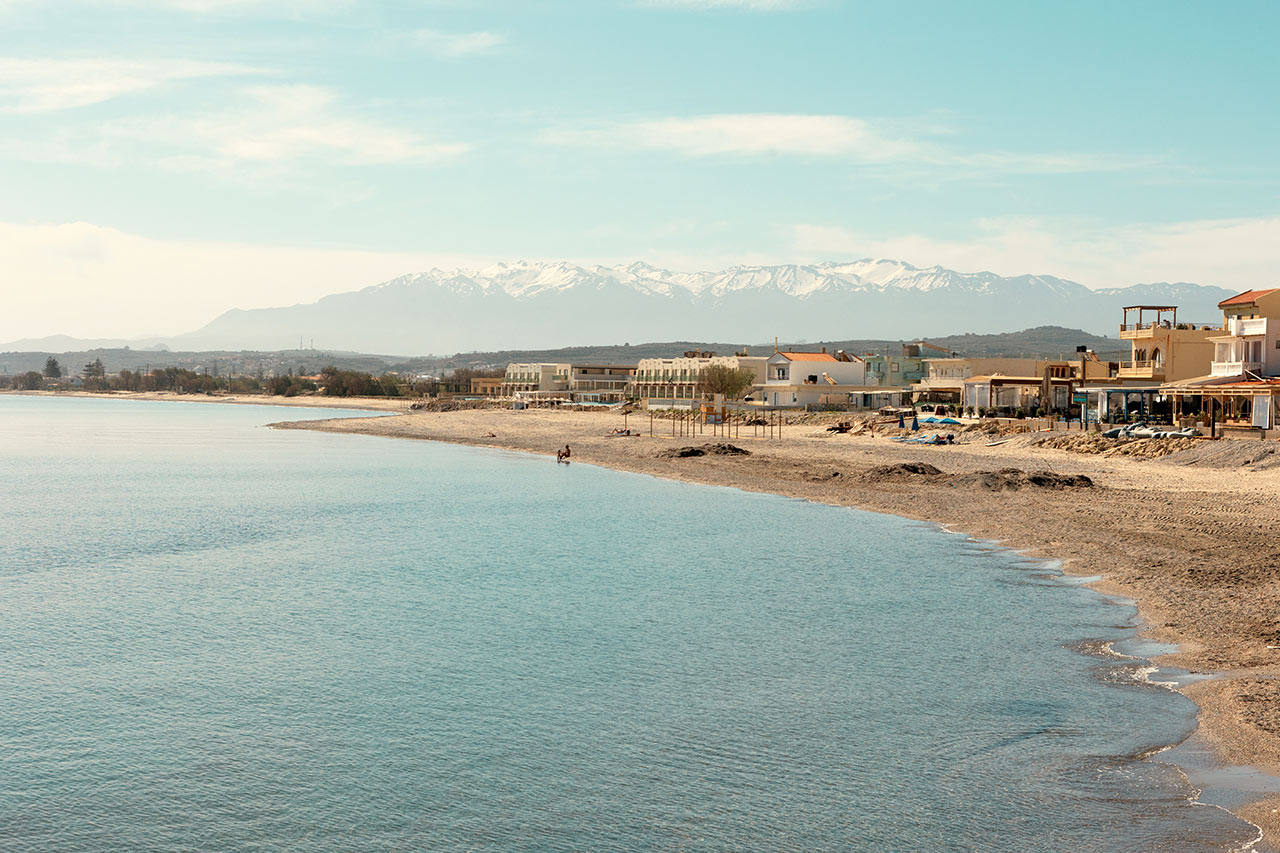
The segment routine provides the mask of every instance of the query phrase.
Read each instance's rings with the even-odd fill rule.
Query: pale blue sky
[[[362,2],[285,0],[0,0],[0,273],[17,295],[0,323],[0,340],[56,332],[101,335],[182,332],[226,308],[304,301],[425,267],[531,257],[610,263],[640,259],[677,268],[883,256],[968,270],[1062,274],[1094,287],[1177,279],[1234,287],[1274,285],[1280,257],[1276,100],[1280,69],[1273,56],[1280,6],[1274,3],[866,3],[831,0],[522,0]]]

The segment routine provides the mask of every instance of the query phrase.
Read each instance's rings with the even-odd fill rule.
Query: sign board
[[[1086,404],[1088,401],[1088,395],[1085,393],[1073,393],[1072,398],[1072,404]]]

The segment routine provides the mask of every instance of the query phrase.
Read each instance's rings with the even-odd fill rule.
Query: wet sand
[[[684,481],[726,486],[896,514],[930,522],[1063,563],[1068,573],[1101,577],[1097,589],[1136,600],[1150,636],[1179,645],[1179,651],[1157,662],[1217,676],[1183,688],[1201,708],[1200,733],[1227,763],[1252,765],[1280,777],[1280,584],[1280,543],[1273,532],[1280,527],[1280,469],[1186,467],[1165,459],[1147,460],[1079,454],[1033,446],[1026,436],[992,447],[984,440],[942,447],[901,445],[882,436],[833,434],[820,425],[787,426],[780,441],[749,435],[672,437],[670,422],[657,421],[651,438],[647,413],[633,413],[627,424],[640,437],[608,437],[606,432],[623,424],[617,413],[488,409],[361,419],[332,419],[273,426],[448,442],[551,455],[568,443],[575,461]],[[1272,796],[1242,809],[1239,814],[1262,827],[1267,842],[1255,849],[1280,850],[1280,796]],[[664,450],[726,441],[750,451],[750,455],[663,456]],[[1093,485],[1081,485],[1074,475],[1085,475]],[[1033,476],[1038,471],[1067,476]]]

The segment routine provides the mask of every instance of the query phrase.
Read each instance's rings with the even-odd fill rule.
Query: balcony
[[[1120,333],[1120,338],[1126,340],[1145,339],[1153,337],[1155,328],[1163,328],[1155,323],[1140,323],[1138,324],[1129,324],[1121,326]]]
[[[1148,361],[1138,361],[1120,362],[1118,372],[1118,378],[1125,379],[1139,379],[1164,380],[1164,366],[1163,362]]]
[[[618,392],[625,391],[631,383],[625,381],[615,382],[584,380],[579,380],[572,383],[572,389],[576,392]]]
[[[1253,361],[1213,361],[1211,365],[1211,376],[1230,377],[1240,376],[1247,372],[1257,373],[1262,370],[1262,363]]]
[[[1256,318],[1248,319],[1236,317],[1230,317],[1226,323],[1226,330],[1229,335],[1240,337],[1265,336],[1267,332],[1267,318]]]
[[[1179,323],[1175,325],[1166,325],[1162,323],[1148,322],[1146,323],[1125,324],[1120,327],[1120,338],[1124,340],[1144,340],[1156,337],[1156,331],[1170,332],[1198,330],[1202,331],[1220,329],[1219,323]],[[1265,326],[1265,319],[1261,321]],[[1229,334],[1237,334],[1233,332]]]

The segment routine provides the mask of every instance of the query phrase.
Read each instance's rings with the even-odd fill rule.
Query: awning
[[[1161,387],[1171,389],[1176,389],[1188,386],[1196,386],[1213,385],[1237,382],[1244,380],[1244,373],[1229,376],[1209,375],[1173,382],[1166,383]]]

